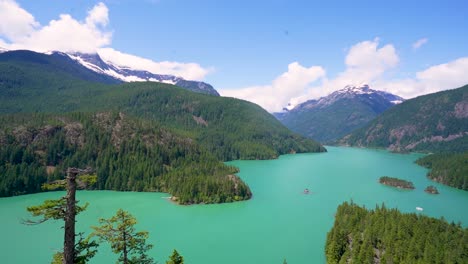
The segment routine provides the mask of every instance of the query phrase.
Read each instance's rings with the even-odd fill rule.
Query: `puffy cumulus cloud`
[[[422,38],[420,39],[415,42],[414,42],[412,46],[414,50],[418,49],[424,45],[428,42],[428,38]]]
[[[39,27],[39,24],[32,15],[20,7],[15,1],[11,0],[0,0],[0,36],[4,36],[12,41],[19,41],[23,38],[34,32],[37,27]]]
[[[120,65],[148,71],[153,73],[162,74],[169,74],[178,76],[192,80],[201,80],[213,69],[206,69],[195,63],[185,63],[164,61],[162,62],[157,62],[117,51],[108,47],[111,43],[112,38],[112,34],[107,28],[109,21],[109,11],[106,5],[102,2],[97,4],[88,11],[86,18],[82,21],[77,20],[68,14],[61,14],[57,20],[51,20],[46,26],[41,26],[30,13],[20,7],[17,3],[12,0],[0,0],[0,48],[5,48],[10,50],[23,49],[27,49],[40,52],[53,51],[91,53],[98,52],[104,59]]]
[[[387,68],[396,66],[400,62],[395,49],[392,44],[388,44],[380,48],[379,47],[379,39],[377,38],[372,41],[365,41],[358,43],[351,47],[346,57],[345,62],[348,67],[354,68],[373,69],[377,69],[378,71],[382,71]]]
[[[444,90],[457,88],[462,86],[468,84],[468,75],[466,74],[468,71],[468,57],[463,57],[447,63],[432,66],[422,71],[416,73],[414,77],[400,80],[380,80],[375,83],[375,87],[393,93],[397,94],[405,98],[413,98],[413,97]]]
[[[90,10],[84,22],[75,19],[67,14],[61,14],[57,20],[51,20],[46,26],[41,26],[35,20],[33,16],[12,0],[3,0],[0,4],[0,14],[2,18],[0,21],[0,36],[6,37],[7,41],[3,40],[0,43],[8,49],[27,49],[42,52],[51,50],[64,51],[94,52],[100,47],[107,45],[111,43],[111,32],[106,31],[104,27],[108,24],[108,9],[103,3],[99,3]],[[2,12],[9,13],[5,17]]]
[[[310,85],[324,76],[325,76],[325,71],[322,67],[314,66],[308,68],[301,65],[297,62],[294,62],[288,65],[288,71],[282,74],[273,80],[271,84],[268,85],[248,87],[234,90],[220,90],[220,94],[223,96],[234,97],[250,101],[260,105],[267,110],[271,112],[279,111],[288,104],[291,98],[297,97],[304,93],[305,90],[309,89]]]
[[[88,16],[86,18],[86,24],[90,27],[95,27],[96,25],[107,26],[109,22],[108,12],[109,12],[108,8],[103,2],[99,3],[95,6],[88,12]]]
[[[112,62],[114,64],[124,67],[129,67],[135,69],[148,71],[153,73],[174,75],[182,77],[189,80],[203,80],[204,77],[213,70],[204,68],[196,63],[185,63],[165,61],[161,62],[156,62],[152,60],[120,52],[111,48],[102,48],[97,51],[98,53],[103,60]]]

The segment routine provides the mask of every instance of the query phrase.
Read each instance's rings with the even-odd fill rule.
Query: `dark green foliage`
[[[144,231],[136,231],[135,226],[137,223],[136,218],[129,213],[121,209],[119,209],[115,215],[109,219],[99,219],[101,226],[93,227],[95,236],[99,237],[101,241],[109,242],[113,252],[119,254],[118,263],[129,264],[150,264],[155,263],[153,259],[147,255],[147,252],[154,246],[150,244],[146,244],[146,240],[148,239],[148,232]]]
[[[317,143],[292,133],[271,115],[257,105],[237,99],[209,96],[188,92],[184,90],[144,83],[127,84],[129,90],[140,90],[139,94],[135,93],[125,105],[123,111],[142,117],[160,122],[163,126],[172,128],[188,134],[220,159],[225,161],[239,159],[264,159],[275,158],[282,154],[326,151],[323,147]]]
[[[369,210],[346,202],[338,207],[333,228],[328,232],[325,250],[328,263],[376,263],[468,263],[468,230],[456,224],[417,214],[404,214],[395,209],[388,209],[383,205],[373,210]]]
[[[466,151],[468,148],[468,136],[465,134],[468,130],[468,114],[465,109],[468,102],[468,85],[460,88],[422,96],[408,100],[386,111],[364,127],[355,131],[350,135],[342,139],[339,143],[354,146],[359,146],[381,148],[387,148],[391,150],[403,152],[408,151],[428,151],[433,152],[452,151]]]
[[[78,113],[65,115],[25,114],[0,117],[0,161],[0,176],[0,196],[39,192],[45,182],[63,179],[66,167],[91,167],[96,169],[97,177],[96,188],[129,191],[158,191],[169,192],[178,198],[178,202],[183,204],[198,203],[214,203],[229,202],[248,199],[251,195],[250,189],[238,177],[231,175],[237,172],[236,168],[225,165],[214,156],[191,139],[169,131],[152,122],[132,118],[120,113]],[[80,183],[84,184],[86,179],[81,176]],[[55,168],[54,173],[45,169]]]
[[[406,189],[414,189],[414,186],[412,182],[396,178],[385,176],[379,178],[379,182],[382,184],[394,187]]]
[[[430,179],[456,188],[464,190],[468,190],[468,151],[463,153],[448,153],[432,154],[419,159],[415,162],[420,165],[425,167],[431,169],[431,170],[427,175]]]
[[[168,261],[166,261],[166,264],[183,264],[184,262],[184,260],[182,256],[174,249],[174,250],[171,256],[170,256]]]

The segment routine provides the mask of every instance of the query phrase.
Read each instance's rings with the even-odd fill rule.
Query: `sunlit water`
[[[313,154],[285,155],[276,160],[262,161],[237,161],[228,163],[241,169],[240,176],[248,183],[254,194],[254,198],[246,202],[217,205],[179,206],[167,201],[168,194],[100,191],[84,191],[77,194],[79,200],[90,203],[88,210],[78,216],[77,231],[91,232],[89,226],[97,224],[97,218],[112,216],[118,208],[123,208],[136,216],[139,222],[138,229],[150,231],[149,242],[156,245],[150,253],[160,263],[164,263],[175,247],[189,264],[198,264],[281,263],[285,257],[290,264],[305,263],[325,263],[324,248],[326,235],[333,223],[336,207],[344,201],[352,200],[369,208],[384,202],[388,207],[396,207],[405,212],[416,212],[415,207],[424,207],[423,214],[462,223],[465,228],[468,224],[468,193],[432,182],[425,177],[427,170],[414,164],[419,154],[393,154],[383,151],[328,147],[329,153]],[[3,263],[50,263],[52,254],[62,246],[63,234],[60,221],[50,222],[35,226],[22,225],[20,221],[28,216],[25,210],[27,206],[39,204],[46,199],[54,199],[62,196],[64,192],[53,192],[0,199],[0,255]],[[411,180],[417,189],[410,191],[404,191],[380,185],[377,178],[385,175]],[[115,263],[116,257],[110,250],[108,244],[102,244],[98,253],[91,263]],[[440,190],[441,195],[431,195],[424,192],[424,188],[432,183]],[[312,192],[307,195],[302,192],[306,187]]]

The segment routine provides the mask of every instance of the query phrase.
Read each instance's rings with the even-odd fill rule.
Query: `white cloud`
[[[105,58],[103,59],[112,61],[120,65],[140,69],[159,74],[169,74],[178,76],[192,80],[201,80],[213,69],[207,69],[195,63],[185,63],[164,61],[158,62],[117,51],[109,47],[112,40],[112,32],[107,29],[109,22],[109,11],[106,5],[102,2],[97,4],[89,10],[84,21],[80,21],[67,14],[61,14],[57,20],[51,20],[47,25],[42,26],[35,20],[34,16],[22,8],[14,0],[0,0],[0,47],[11,50],[22,49],[27,49],[41,52],[52,51],[92,53],[97,52]]]
[[[307,68],[301,65],[297,62],[294,62],[288,65],[288,71],[279,76],[268,85],[256,86],[233,90],[221,90],[219,91],[222,96],[234,97],[247,100],[258,104],[270,112],[279,111],[286,106],[290,99],[301,95],[314,82],[325,76],[325,71],[322,67],[314,66]]]
[[[424,45],[428,42],[428,38],[422,38],[420,39],[415,42],[414,42],[412,46],[414,50],[418,49]]]
[[[32,15],[20,7],[17,3],[12,0],[0,0],[0,36],[2,35],[13,41],[18,41],[27,36],[31,33],[35,31],[39,24]]]
[[[314,66],[310,68],[305,68],[296,62],[289,65],[288,71],[275,79],[271,85],[255,86],[233,90],[220,90],[221,95],[234,97],[251,101],[260,105],[269,111],[279,111],[289,103],[295,105],[310,99],[326,95],[347,85],[352,84],[369,83],[381,77],[385,71],[394,67],[398,64],[399,58],[394,47],[390,44],[380,47],[378,37],[372,41],[364,41],[356,44],[350,48],[346,57],[345,62],[347,69],[339,74],[335,79],[327,79],[324,68],[319,66]],[[321,83],[314,86],[311,84],[320,79]]]
[[[156,62],[151,60],[136,56],[120,52],[111,48],[101,48],[97,52],[103,60],[112,62],[112,63],[120,66],[134,68],[132,69],[144,70],[155,73],[164,74],[168,74],[182,77],[188,80],[202,80],[206,75],[212,71],[212,69],[206,69],[195,63],[185,63],[165,61],[161,62]]]
[[[88,12],[88,16],[86,18],[86,24],[90,27],[94,27],[97,25],[106,26],[109,22],[108,12],[109,12],[107,7],[103,2],[99,3],[95,6]]]
[[[399,95],[405,98],[413,98],[413,97],[449,89],[457,88],[462,86],[468,84],[468,75],[466,74],[468,71],[468,57],[463,57],[450,62],[433,66],[416,73],[414,77],[401,80],[389,80],[391,81],[381,80],[375,83],[376,88],[385,90]]]
[[[340,89],[347,85],[358,85],[364,83],[371,83],[381,78],[385,72],[397,66],[399,58],[393,45],[389,44],[379,48],[379,39],[376,38],[372,41],[364,41],[351,46],[345,59],[346,70],[342,72],[332,79],[325,79],[322,86],[310,90],[310,94],[307,94],[308,97],[312,96],[314,98],[327,95],[332,92]]]
[[[41,27],[30,13],[20,7],[14,2],[10,0],[4,0],[3,4],[9,8],[6,12],[14,12],[12,16],[17,16],[22,19],[14,19],[10,17],[0,19],[0,28],[8,28],[13,25],[8,32],[1,30],[0,35],[7,38],[9,42],[3,41],[2,45],[6,44],[6,48],[11,49],[28,49],[42,52],[52,50],[62,51],[67,52],[71,51],[88,52],[96,52],[97,48],[107,45],[111,43],[111,32],[106,31],[105,27],[108,23],[108,9],[103,3],[99,3],[90,10],[84,22],[79,21],[75,19],[68,14],[61,14],[57,20],[52,20],[46,25]]]

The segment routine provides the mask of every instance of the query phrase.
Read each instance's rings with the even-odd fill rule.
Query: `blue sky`
[[[289,102],[296,103],[315,97],[322,96],[347,84],[370,83],[373,88],[397,93],[405,97],[411,97],[468,83],[466,76],[468,49],[468,1],[296,1],[290,0],[254,1],[128,0],[108,0],[101,3],[106,9],[106,23],[97,23],[95,30],[109,33],[104,44],[96,44],[96,48],[107,48],[159,62],[166,61],[181,63],[174,66],[185,69],[185,63],[195,63],[189,68],[197,73],[184,75],[210,83],[223,94],[253,101],[272,111]],[[14,2],[34,17],[36,31],[48,25],[51,20],[59,20],[59,14],[68,14],[79,22],[84,22],[99,1],[52,1],[0,0],[4,2]],[[9,38],[0,25],[0,46],[13,47],[22,40]],[[419,39],[421,44],[417,49],[413,46]],[[34,45],[34,38],[28,45]]]

